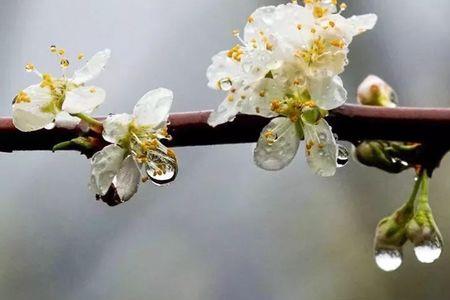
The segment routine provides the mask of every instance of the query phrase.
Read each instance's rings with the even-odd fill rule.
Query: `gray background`
[[[421,265],[415,260],[410,246],[406,247],[404,264],[398,272],[386,274],[377,269],[372,258],[373,231],[379,219],[390,213],[408,197],[412,182],[412,173],[393,176],[352,163],[330,179],[316,177],[307,169],[302,152],[289,167],[279,173],[270,173],[257,169],[252,162],[252,144],[176,149],[182,168],[177,181],[165,189],[143,184],[137,196],[125,205],[112,209],[95,201],[87,188],[89,162],[76,153],[55,153],[43,152],[4,154],[0,155],[0,299],[196,299],[205,300],[228,299],[346,299],[450,299],[448,286],[450,253],[445,249],[440,260],[432,265]],[[215,108],[224,95],[207,89],[205,71],[213,54],[234,44],[230,31],[242,27],[248,15],[260,5],[282,3],[275,1],[238,0],[146,1],[133,0],[71,1],[0,1],[0,114],[10,116],[10,101],[17,91],[35,82],[36,78],[22,71],[24,64],[30,60],[43,70],[56,70],[54,59],[47,51],[51,43],[65,47],[73,56],[82,50],[88,56],[107,46],[114,51],[108,70],[94,83],[108,90],[108,100],[97,113],[130,112],[138,98],[150,89],[161,86],[173,89],[176,97],[172,111],[182,111]],[[345,86],[352,96],[358,84],[367,74],[374,73],[383,77],[395,87],[404,105],[449,107],[450,44],[448,20],[450,1],[379,0],[375,1],[352,1],[347,15],[374,12],[380,16],[375,30],[357,38],[351,46],[350,64],[344,76]],[[446,158],[431,184],[432,205],[445,239],[450,241],[449,196],[450,161]]]

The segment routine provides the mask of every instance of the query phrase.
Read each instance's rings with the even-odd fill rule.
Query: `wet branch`
[[[355,143],[359,141],[372,139],[417,142],[428,145],[441,156],[450,149],[450,138],[445,138],[450,131],[450,109],[432,108],[390,108],[372,107],[347,104],[330,112],[328,119],[339,139]],[[169,132],[174,139],[166,144],[172,147],[194,146],[256,142],[261,130],[270,120],[258,116],[240,115],[233,122],[224,124],[213,128],[208,125],[207,121],[210,111],[178,113],[171,114]],[[0,151],[7,152],[29,150],[52,150],[53,145],[78,137],[80,133],[79,129],[70,130],[64,129],[43,130],[27,133],[19,132],[13,125],[11,118],[0,118]],[[105,146],[105,142],[100,142],[94,152]]]

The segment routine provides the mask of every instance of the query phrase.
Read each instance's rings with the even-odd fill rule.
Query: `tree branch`
[[[450,139],[444,138],[450,131],[450,109],[432,108],[388,108],[374,107],[346,104],[337,109],[333,110],[327,118],[340,140],[346,140],[356,144],[359,140],[369,140],[373,139],[416,142],[427,144],[437,147],[446,152],[450,147]],[[173,147],[224,144],[256,142],[262,129],[270,121],[263,117],[244,115],[238,115],[234,121],[212,128],[206,122],[211,111],[196,112],[176,113],[170,115],[170,121],[169,132],[174,138],[166,144]],[[51,130],[43,130],[27,133],[21,132],[14,127],[11,118],[0,118],[0,151],[7,152],[26,150],[52,150],[53,145],[78,137],[80,130],[76,129],[70,130],[58,128]],[[105,143],[98,146],[103,147]]]

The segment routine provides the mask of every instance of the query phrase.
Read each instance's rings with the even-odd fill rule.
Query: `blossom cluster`
[[[342,105],[347,100],[347,94],[340,76],[348,62],[348,48],[354,36],[373,28],[377,20],[377,15],[371,14],[344,18],[341,13],[348,7],[345,3],[338,4],[336,0],[305,0],[304,6],[295,1],[284,5],[262,7],[258,9],[249,17],[242,36],[236,30],[235,35],[240,42],[230,49],[219,53],[212,58],[212,63],[207,72],[210,88],[227,92],[226,98],[209,118],[209,124],[213,126],[232,121],[238,113],[256,115],[273,119],[262,131],[254,152],[254,159],[257,166],[267,170],[280,170],[290,163],[298,150],[300,140],[304,139],[307,162],[313,171],[322,176],[332,176],[336,172],[339,148],[330,126],[324,118],[330,110]]]
[[[25,66],[26,71],[35,73],[40,79],[39,83],[28,87],[18,93],[14,98],[12,107],[14,124],[17,129],[27,132],[58,127],[73,129],[79,127],[81,134],[80,138],[56,145],[54,149],[58,149],[78,143],[89,149],[96,140],[95,135],[101,134],[104,141],[112,143],[93,155],[91,162],[91,176],[90,187],[97,197],[112,206],[128,201],[136,192],[140,181],[145,182],[149,180],[158,185],[164,185],[174,180],[178,171],[177,161],[174,151],[163,145],[161,141],[170,139],[167,128],[169,111],[173,100],[173,93],[169,90],[162,88],[150,91],[141,98],[136,105],[132,115],[126,114],[111,115],[102,123],[88,115],[106,100],[106,92],[98,87],[85,84],[97,77],[105,67],[112,52],[106,49],[95,54],[86,64],[71,75],[66,74],[70,64],[64,49],[51,46],[50,51],[56,55],[63,73],[61,77],[55,77],[48,73],[40,73],[33,64],[29,63]],[[81,61],[85,54],[81,53],[76,57]]]

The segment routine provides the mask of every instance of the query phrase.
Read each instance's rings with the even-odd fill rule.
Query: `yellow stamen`
[[[13,103],[30,103],[31,101],[31,99],[27,93],[23,91],[20,91],[14,99]]]

